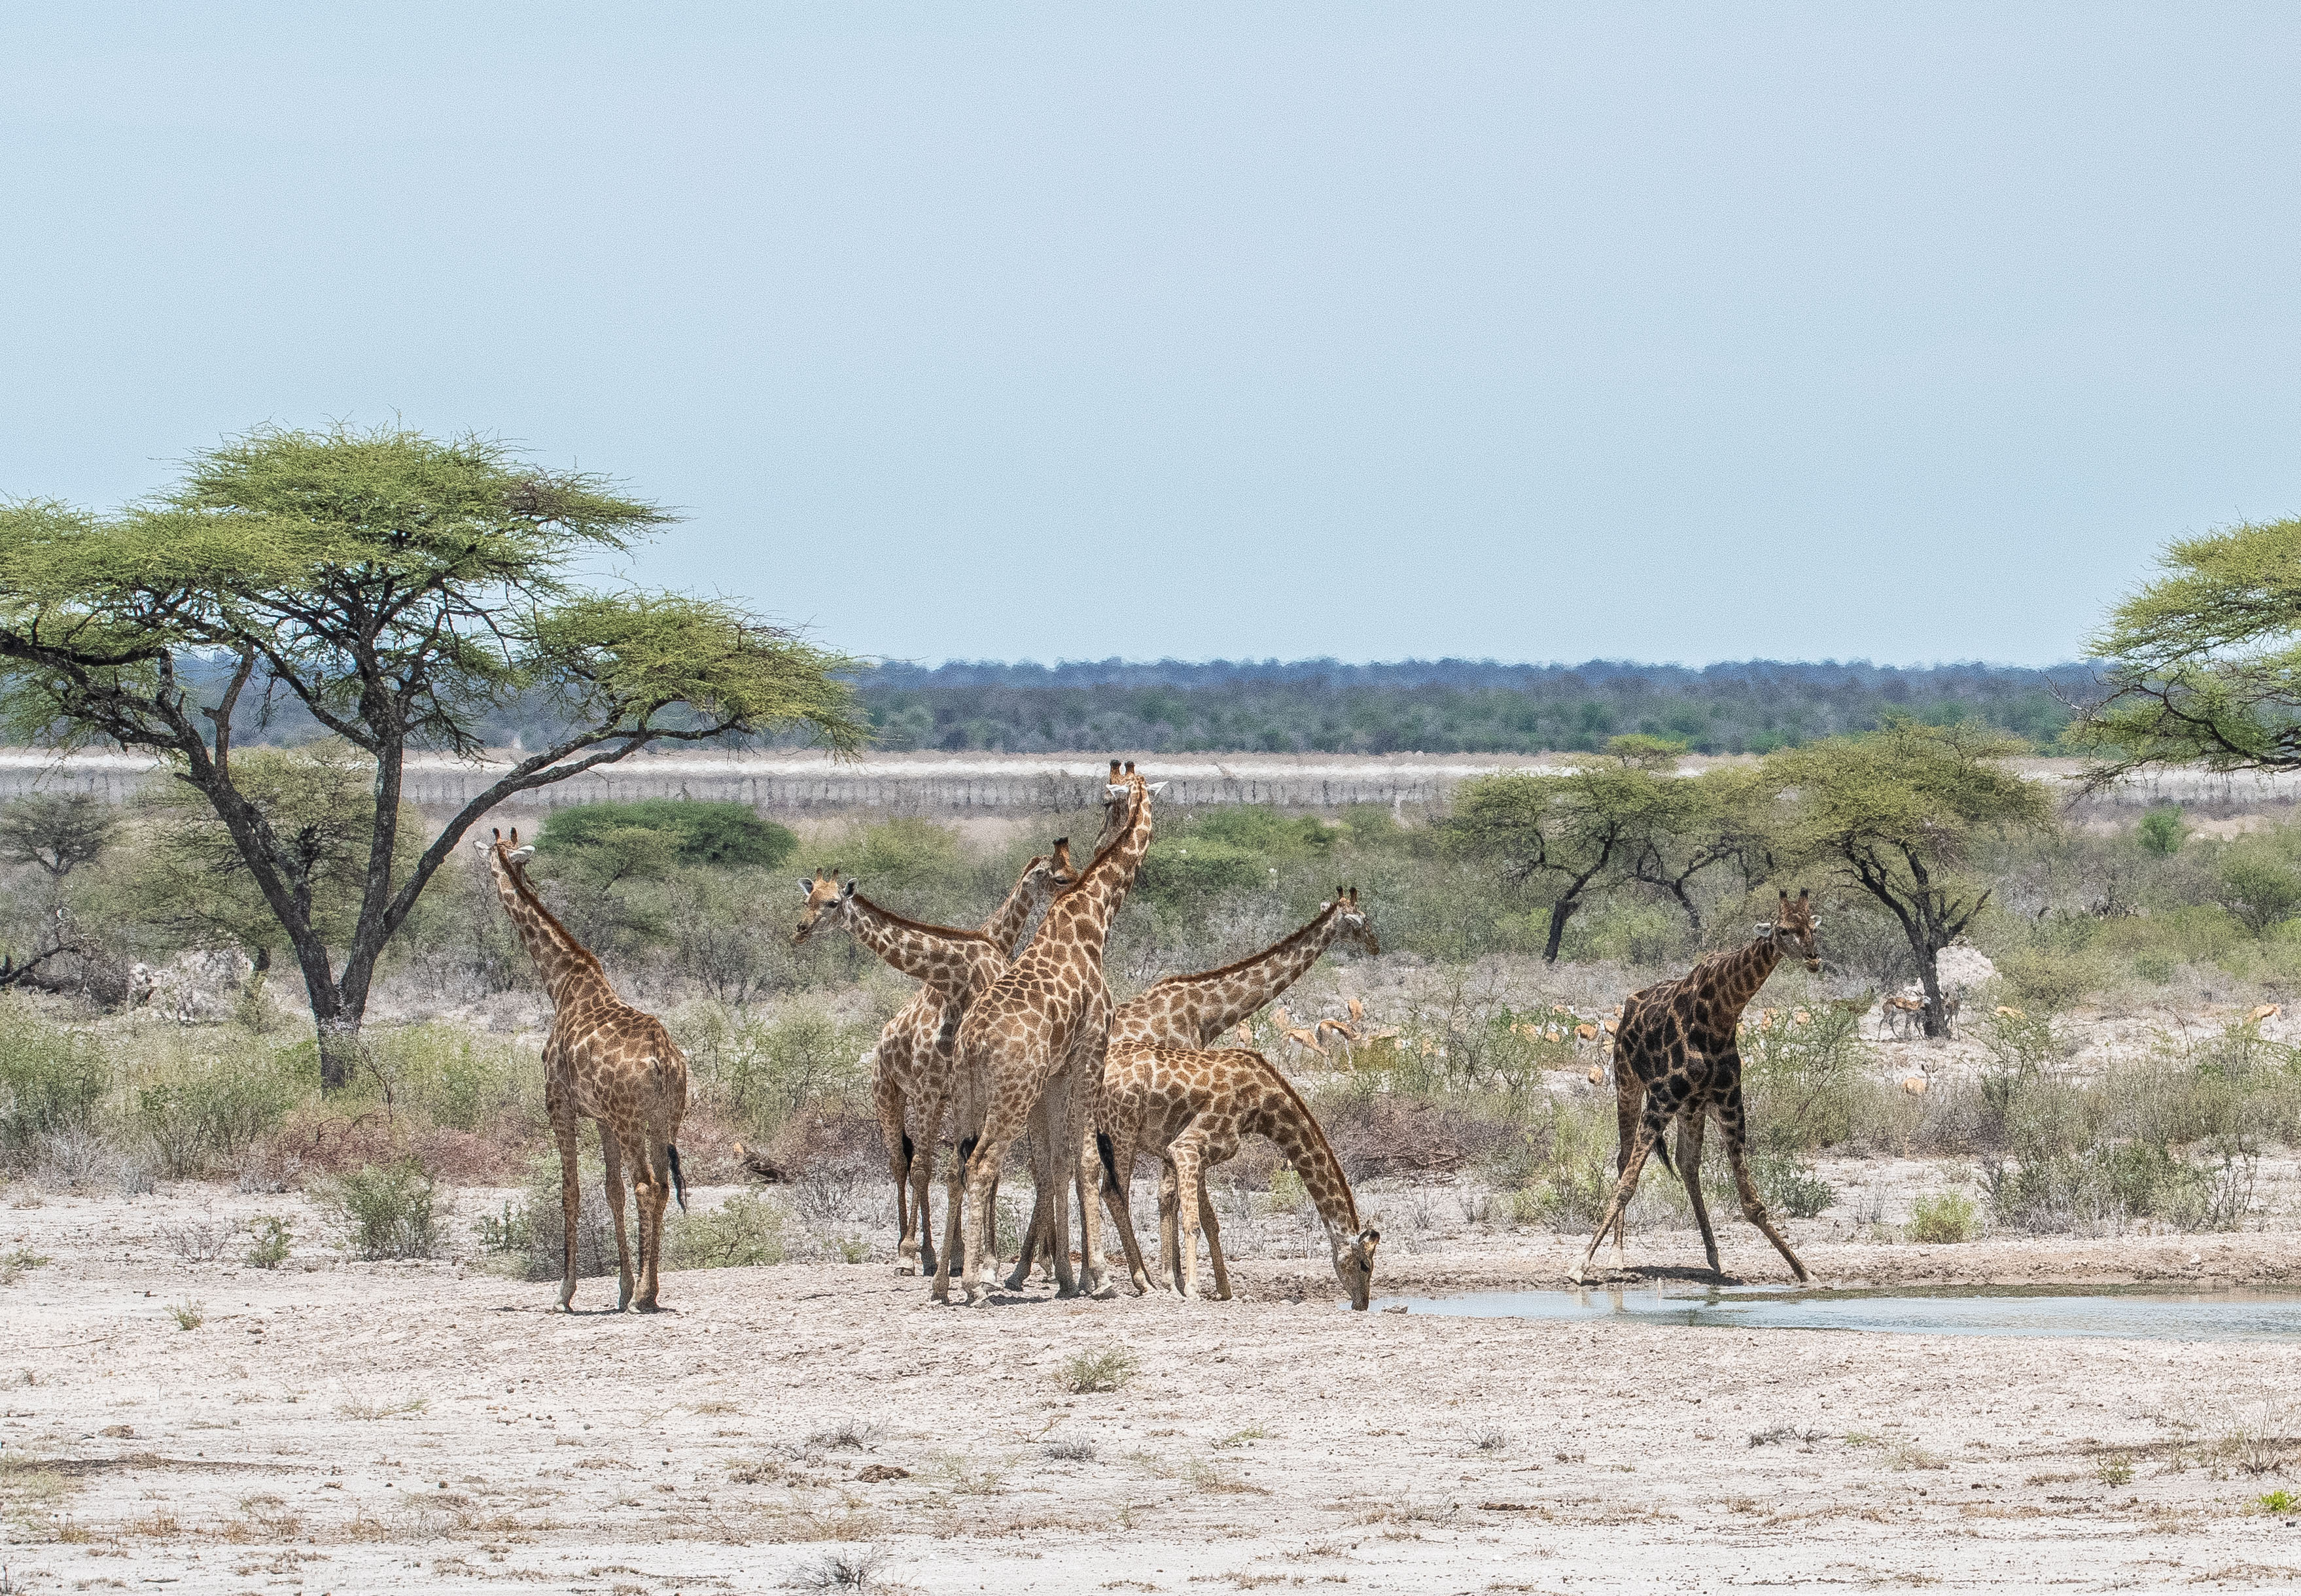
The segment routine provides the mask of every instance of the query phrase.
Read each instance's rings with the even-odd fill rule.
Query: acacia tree
[[[108,517],[41,500],[0,505],[0,688],[16,727],[64,744],[99,740],[155,751],[212,806],[298,964],[318,1032],[323,1087],[347,1082],[378,960],[434,874],[473,823],[503,800],[666,741],[692,741],[799,722],[841,750],[859,745],[864,730],[837,671],[849,663],[720,600],[652,591],[581,589],[573,579],[582,563],[624,552],[672,516],[597,476],[539,469],[487,439],[438,440],[397,427],[362,431],[339,427],[322,432],[261,429],[195,457],[173,489]],[[356,910],[338,950],[304,882],[296,837],[281,835],[238,781],[233,740],[283,693],[372,762],[372,804]],[[547,747],[515,759],[402,867],[402,770],[411,747],[478,756],[483,714],[518,694],[547,702],[564,728]],[[222,660],[221,686],[202,691],[203,665]]]
[[[2301,518],[2248,524],[2171,543],[2159,560],[2163,573],[2121,603],[2088,646],[2102,664],[2100,700],[2084,707],[2064,737],[2095,755],[2087,779],[2096,786],[2144,766],[2192,763],[2218,770],[2301,768]]]
[[[1546,882],[1552,891],[1543,957],[1555,963],[1568,922],[1611,874],[1628,873],[1632,860],[1653,847],[1684,811],[1684,780],[1662,769],[1661,745],[1650,739],[1617,739],[1608,760],[1591,760],[1561,773],[1505,772],[1463,784],[1443,831],[1449,851],[1492,861],[1512,883],[1533,886]]]
[[[1692,890],[1697,877],[1720,865],[1732,865],[1748,889],[1764,879],[1772,867],[1773,800],[1761,773],[1746,767],[1719,766],[1690,777],[1670,778],[1661,788],[1649,823],[1641,828],[1620,861],[1624,878],[1661,890],[1678,904],[1697,937],[1704,923]]]
[[[1825,740],[1768,755],[1762,769],[1790,803],[1784,852],[1788,859],[1828,865],[1843,882],[1871,895],[1900,922],[1915,958],[1924,995],[1923,1028],[1929,1038],[1947,1034],[1937,954],[1968,929],[1991,894],[1961,868],[1981,836],[2012,829],[2043,830],[2051,824],[2051,804],[2040,783],[2025,779],[2002,763],[2025,745],[1983,729],[1928,726],[1900,719],[1873,734]]]

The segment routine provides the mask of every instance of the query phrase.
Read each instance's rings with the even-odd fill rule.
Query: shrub
[[[261,1137],[277,1127],[305,1090],[305,1074],[315,1054],[307,1045],[260,1057],[234,1056],[178,1066],[173,1074],[138,1086],[133,1096],[132,1118],[136,1128],[150,1147],[165,1177],[188,1177],[239,1158]]]
[[[2233,843],[2223,856],[2218,873],[2217,900],[2255,937],[2301,911],[2301,877],[2284,851],[2266,838],[2248,837]]]
[[[749,805],[660,798],[633,801],[592,803],[554,809],[547,820],[537,844],[543,852],[566,852],[603,844],[607,832],[636,830],[658,835],[668,856],[685,865],[777,868],[796,851],[797,839],[788,829],[760,817]]]
[[[1771,1025],[1745,1031],[1740,1043],[1752,1148],[1786,1153],[1803,1153],[1844,1142],[1851,1135],[1857,1091],[1870,1074],[1870,1049],[1857,1031],[1864,1006],[1851,1002],[1831,1002],[1808,1007],[1806,1024],[1795,1024],[1795,1014],[1777,1012]]]
[[[1779,1154],[1761,1153],[1750,1157],[1751,1174],[1769,1208],[1794,1218],[1813,1218],[1825,1211],[1836,1199],[1836,1190],[1814,1173],[1811,1167]]]
[[[1913,1202],[1908,1233],[1911,1241],[1926,1243],[1959,1243],[1972,1241],[1979,1233],[1977,1204],[1962,1192],[1945,1191],[1920,1196]]]
[[[1262,855],[1234,844],[1202,837],[1155,838],[1141,869],[1134,890],[1153,902],[1173,907],[1197,907],[1223,893],[1247,890],[1268,885],[1270,867]]]
[[[44,1138],[87,1130],[110,1086],[110,1072],[92,1037],[48,1024],[21,999],[0,996],[0,1154],[15,1160],[29,1153]]]
[[[1075,1394],[1117,1391],[1129,1383],[1139,1369],[1138,1360],[1131,1352],[1115,1348],[1092,1352],[1082,1351],[1067,1359],[1058,1371],[1058,1381],[1067,1390]]]
[[[828,1098],[842,1099],[858,1091],[866,1082],[860,1058],[876,1039],[876,1024],[846,1024],[813,1002],[783,1005],[770,1017],[712,1008],[682,1029],[681,1041],[687,1049],[696,1084],[714,1096],[722,1113],[752,1138],[771,1137],[800,1107]]]
[[[446,1024],[431,1023],[369,1032],[368,1052],[374,1076],[397,1112],[413,1112],[438,1125],[461,1131],[479,1131],[502,1112],[525,1108],[540,1117],[541,1065],[534,1055],[516,1050],[504,1039]]]
[[[2094,951],[2039,947],[2006,951],[1996,962],[2001,977],[2015,1004],[2045,1011],[2062,1010],[2107,983],[2110,973],[2104,958]]]
[[[2158,857],[2168,857],[2179,852],[2186,840],[2188,832],[2181,808],[2168,806],[2150,810],[2141,818],[2137,830],[2138,840],[2145,852]]]
[[[715,1211],[683,1214],[668,1213],[662,1267],[672,1269],[698,1269],[770,1265],[782,1262],[786,1255],[783,1215],[769,1199],[753,1194],[737,1194]]]
[[[169,1305],[168,1311],[179,1325],[180,1330],[188,1332],[200,1327],[205,1322],[205,1305],[203,1301],[188,1298],[178,1302]]]
[[[368,1166],[323,1184],[317,1192],[322,1207],[332,1213],[346,1231],[347,1243],[356,1258],[372,1260],[432,1258],[440,1255],[442,1241],[434,1215],[435,1182],[415,1160],[408,1159],[387,1166]]]
[[[264,1216],[254,1222],[252,1226],[254,1240],[244,1259],[249,1266],[267,1270],[275,1269],[289,1257],[292,1242],[292,1233],[289,1225],[278,1216]]]
[[[556,1149],[546,1149],[532,1158],[522,1198],[506,1205],[499,1217],[482,1219],[477,1229],[484,1250],[508,1257],[523,1278],[533,1281],[561,1279],[565,1231],[560,1164]],[[586,1151],[579,1164],[576,1273],[581,1279],[617,1274],[621,1268],[604,1190],[604,1166],[596,1154]]]

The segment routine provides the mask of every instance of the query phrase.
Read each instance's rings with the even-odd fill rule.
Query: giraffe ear
[[[1156,782],[1148,784],[1146,790],[1152,794],[1161,793],[1168,784],[1165,780]]]
[[[798,879],[804,896],[811,897],[814,890],[814,882],[808,877],[803,876]]]
[[[855,894],[858,884],[856,881],[850,880],[845,883],[841,894],[841,901],[852,898]]]
[[[1773,923],[1758,923],[1754,928],[1755,934],[1761,937],[1770,937],[1774,933],[1775,926]]]

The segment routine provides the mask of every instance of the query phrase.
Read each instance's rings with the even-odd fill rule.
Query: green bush
[[[43,1136],[88,1128],[110,1087],[110,1073],[102,1052],[90,1036],[48,1024],[21,998],[0,997],[0,1154],[13,1159],[27,1154]]]
[[[2224,852],[2218,873],[2218,901],[2252,934],[2257,937],[2301,911],[2301,875],[2285,851],[2268,838],[2255,836],[2239,839]]]
[[[860,1059],[876,1039],[875,1023],[844,1024],[823,1007],[805,1002],[785,1005],[771,1016],[711,1007],[683,1024],[679,1040],[689,1053],[691,1074],[699,1094],[708,1094],[717,1109],[751,1137],[767,1138],[801,1106],[824,1098],[846,1099],[858,1093],[868,1081]]]
[[[1996,962],[2001,976],[2016,1004],[2053,1011],[2063,1010],[2106,984],[2111,975],[2103,957],[2092,951],[2037,947],[2005,951]]]
[[[1828,1209],[1836,1199],[1836,1191],[1809,1166],[1779,1154],[1760,1153],[1750,1158],[1751,1175],[1769,1209],[1796,1218],[1813,1218]]]
[[[1923,1195],[1913,1201],[1908,1232],[1910,1240],[1923,1243],[1960,1243],[1972,1241],[1979,1233],[1979,1210],[1974,1200],[1962,1192],[1945,1191]]]
[[[783,1261],[786,1255],[783,1212],[765,1197],[738,1193],[715,1211],[668,1215],[662,1267],[681,1270],[774,1265]]]
[[[1244,805],[1210,809],[1172,834],[1229,847],[1273,863],[1305,856],[1326,856],[1333,853],[1340,830],[1314,816],[1285,815],[1268,806]]]
[[[179,1065],[162,1078],[138,1085],[132,1096],[132,1124],[151,1149],[163,1174],[172,1179],[194,1176],[236,1161],[260,1138],[278,1126],[292,1106],[307,1093],[314,1049],[307,1044],[259,1057],[236,1056]]]
[[[2164,806],[2150,810],[2143,816],[2137,829],[2138,840],[2145,852],[2158,857],[2168,857],[2178,853],[2187,840],[2188,829],[2183,811],[2177,806]]]
[[[861,828],[841,840],[828,862],[858,882],[865,894],[883,902],[896,895],[947,890],[970,884],[973,872],[958,835],[950,829],[919,817],[901,816]]]
[[[1154,838],[1133,890],[1155,902],[1171,905],[1201,904],[1221,894],[1268,887],[1271,867],[1264,855],[1233,843],[1200,837]]]
[[[289,1257],[292,1243],[292,1233],[286,1222],[276,1216],[264,1216],[252,1223],[252,1243],[243,1260],[251,1267],[266,1270],[276,1269]]]
[[[500,1216],[481,1220],[477,1234],[483,1250],[506,1257],[523,1277],[533,1281],[561,1279],[565,1231],[560,1162],[556,1149],[546,1149],[532,1158],[521,1198],[506,1204]],[[620,1266],[604,1189],[604,1166],[596,1152],[585,1150],[579,1160],[575,1269],[580,1279],[617,1274]]]
[[[760,817],[749,805],[658,798],[634,801],[593,803],[555,809],[548,817],[537,844],[542,852],[567,852],[607,844],[608,832],[635,831],[657,835],[669,856],[682,865],[772,868],[782,866],[797,849],[797,838],[788,829]]]
[[[540,1119],[541,1066],[537,1056],[514,1048],[507,1039],[448,1024],[435,1022],[393,1028],[372,1028],[365,1033],[371,1064],[396,1112],[415,1114],[435,1124],[461,1131],[478,1131],[502,1112],[527,1110]]]
[[[1750,1145],[1755,1150],[1802,1154],[1844,1143],[1852,1133],[1857,1094],[1870,1072],[1870,1049],[1858,1034],[1863,1006],[1854,1002],[1828,1002],[1800,1010],[1778,1010],[1770,1026],[1745,1031],[1740,1040]],[[1799,1011],[1807,1015],[1805,1024],[1795,1023]]]
[[[353,1255],[368,1260],[427,1258],[439,1256],[444,1245],[434,1212],[435,1182],[417,1161],[406,1159],[387,1166],[370,1166],[322,1183],[316,1191],[322,1207],[338,1219]]]

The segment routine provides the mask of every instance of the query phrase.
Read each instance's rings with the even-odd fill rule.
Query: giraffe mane
[[[523,867],[505,862],[504,868],[515,890],[543,921],[562,945],[604,982],[607,977],[602,962],[572,933],[548,909],[525,877]]]
[[[858,891],[851,895],[854,901],[863,905],[890,923],[907,930],[926,932],[948,940],[980,941],[996,947],[992,939],[979,930],[969,930],[939,925],[910,919],[888,909]]]
[[[1339,1158],[1318,1121],[1298,1092],[1277,1068],[1258,1049],[1243,1049],[1235,1050],[1248,1054],[1292,1103],[1318,1149],[1332,1165],[1342,1186],[1351,1229],[1355,1232],[1363,1228],[1356,1207],[1354,1191]]]
[[[1226,965],[1205,971],[1163,976],[1143,990],[1134,1002],[1167,987],[1217,980],[1267,960],[1305,940],[1319,928],[1334,911],[1335,906],[1328,905],[1313,920],[1267,948]]]

